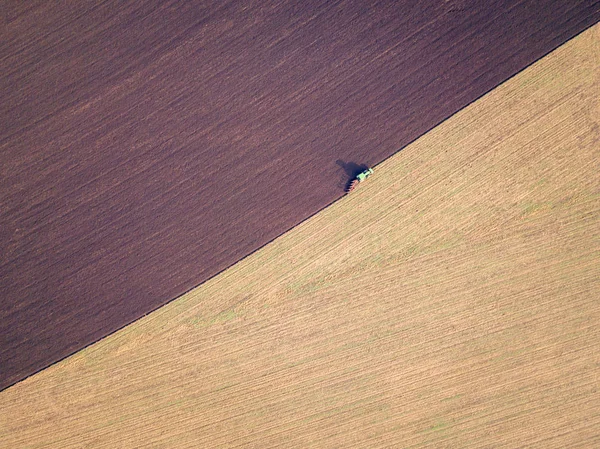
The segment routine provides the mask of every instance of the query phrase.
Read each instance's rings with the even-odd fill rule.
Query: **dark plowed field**
[[[0,257],[0,390],[14,383],[136,319],[209,278],[342,195],[348,178],[359,164],[376,164],[501,82],[600,19],[600,2],[587,0],[496,1],[311,1],[197,2],[136,0],[92,2],[6,2],[1,6],[3,25],[0,29]]]

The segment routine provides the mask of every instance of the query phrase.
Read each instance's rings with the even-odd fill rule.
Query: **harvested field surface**
[[[7,448],[112,448],[117,447],[192,448],[280,447],[309,448],[526,447],[531,448],[600,447],[600,301],[600,47],[600,26],[595,26],[466,108],[376,168],[375,174],[362,187],[198,288],[101,341],[0,393],[0,446]]]
[[[341,196],[348,180],[359,165],[377,163],[538,58],[600,20],[600,2],[591,0],[417,1],[299,1],[201,2],[139,0],[90,2],[6,2],[2,7],[4,25],[0,31],[0,210],[0,289],[3,303],[0,312],[0,390],[99,339],[196,286]]]

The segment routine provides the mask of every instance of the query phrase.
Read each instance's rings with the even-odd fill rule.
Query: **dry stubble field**
[[[360,448],[389,447],[600,447],[600,329],[600,176],[600,29],[598,24],[456,115],[378,167],[372,181],[209,282],[123,330],[0,394],[0,446],[5,448],[226,447],[327,447]]]

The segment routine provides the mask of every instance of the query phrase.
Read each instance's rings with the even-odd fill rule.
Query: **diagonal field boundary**
[[[378,166],[368,183],[208,282],[114,334],[0,393],[0,446],[12,448],[220,448],[224,447],[351,448],[527,447],[544,449],[597,446],[600,425],[598,388],[600,256],[600,88],[600,25],[594,26],[460,112]]]
[[[15,2],[3,7],[4,26],[0,32],[0,89],[3,98],[0,119],[0,390],[11,385],[147,314],[235,263],[342,196],[351,164],[377,164],[457,111],[600,19],[600,2],[587,0],[565,1],[438,2],[380,1],[367,8],[363,1],[272,1],[194,5],[188,2],[127,1],[79,2],[66,10],[52,1],[39,4]]]

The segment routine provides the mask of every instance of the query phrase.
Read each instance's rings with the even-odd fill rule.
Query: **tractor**
[[[368,168],[366,169],[360,173],[353,179],[351,181],[346,189],[348,193],[354,190],[359,184],[365,180],[373,173],[373,169],[372,168]]]

